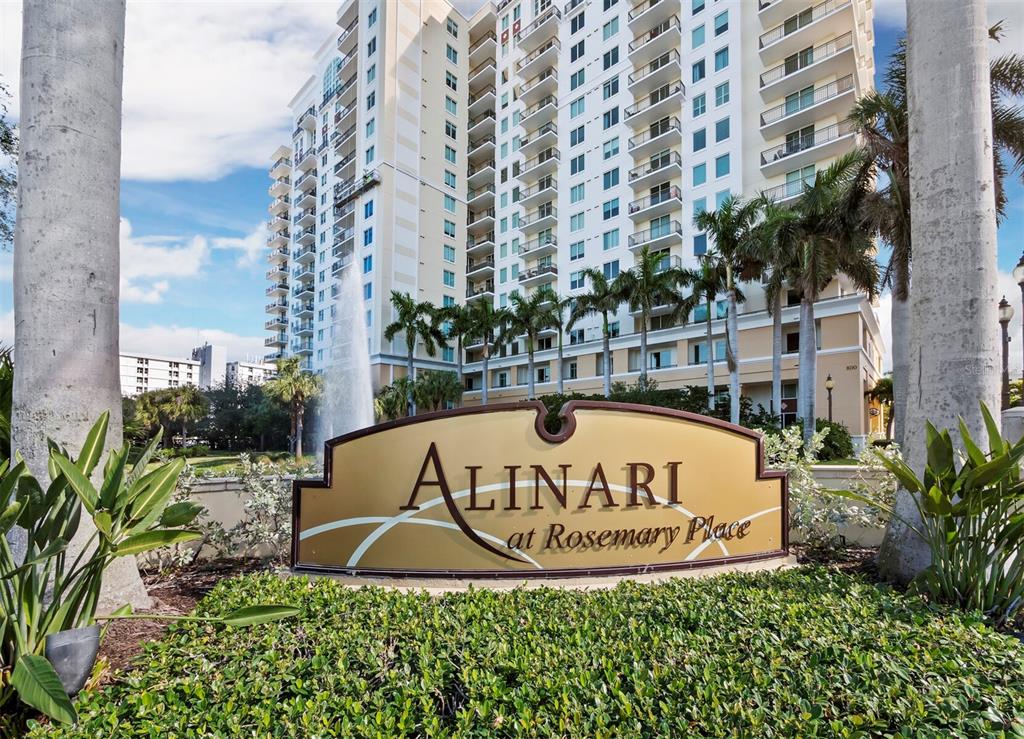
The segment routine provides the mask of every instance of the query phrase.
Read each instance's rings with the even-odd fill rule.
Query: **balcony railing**
[[[672,186],[666,190],[663,190],[653,195],[632,201],[628,207],[628,213],[631,214],[640,212],[656,205],[674,200],[681,201],[681,191],[679,187]]]
[[[633,52],[662,35],[672,30],[679,32],[680,26],[680,22],[678,16],[672,16],[635,39],[628,46],[629,52]]]
[[[553,159],[560,160],[560,155],[558,150],[552,147],[550,147],[534,157],[524,162],[521,171],[524,173],[537,166]]]
[[[480,220],[488,218],[494,218],[495,214],[495,208],[489,208],[481,211],[470,211],[468,214],[467,222],[470,226]]]
[[[759,48],[763,48],[780,40],[786,36],[796,32],[828,15],[850,6],[852,0],[827,0],[818,5],[793,16],[777,26],[761,35],[759,41]]]
[[[470,46],[469,51],[471,55],[483,45],[489,41],[496,42],[497,38],[493,31],[489,31]]]
[[[495,137],[492,135],[487,135],[475,140],[471,140],[469,144],[469,151],[472,152],[477,148],[487,143],[494,144],[495,142]]]
[[[567,16],[571,12],[577,7],[582,4],[586,0],[569,0],[565,5],[563,9],[563,13]]]
[[[335,166],[333,171],[337,177],[344,169],[355,161],[356,157],[354,152],[340,160]]]
[[[557,218],[557,208],[551,203],[547,203],[526,214],[520,220],[520,229],[546,218]]]
[[[542,72],[521,85],[518,92],[519,97],[523,96],[538,85],[551,78],[557,82],[557,75],[556,71],[553,67],[549,67]]]
[[[791,138],[782,144],[763,151],[761,155],[761,167],[814,147],[823,145],[852,133],[854,129],[848,122],[834,124],[808,134]]]
[[[467,171],[467,176],[471,177],[489,168],[493,170],[495,163],[493,159],[484,162],[474,167],[470,167]]]
[[[760,77],[760,87],[765,87],[814,64],[836,55],[852,46],[852,32],[848,32],[837,38],[815,47],[809,51],[797,53],[790,57],[781,64],[763,73]]]
[[[801,111],[836,97],[853,89],[854,85],[853,75],[851,74],[815,89],[811,93],[798,95],[793,100],[767,110],[760,115],[761,127],[769,125]]]
[[[487,243],[494,243],[495,234],[493,230],[487,233],[478,237],[469,237],[467,241],[467,248],[472,249],[480,245]]]
[[[488,109],[469,121],[468,128],[471,129],[489,118],[493,123],[495,116],[495,111],[492,109]]]
[[[366,172],[361,176],[345,182],[336,184],[334,192],[335,198],[335,205],[341,205],[360,194],[364,191],[375,186],[380,183],[381,179],[380,174],[377,170]]]
[[[494,283],[492,279],[482,285],[472,286],[468,286],[466,292],[467,298],[471,298],[481,294],[494,292]]]
[[[680,56],[677,50],[671,50],[629,75],[628,80],[629,84],[633,84],[643,79],[657,71],[665,67],[674,65],[680,67]]]
[[[474,260],[467,260],[466,270],[467,274],[471,273],[479,269],[489,267],[493,268],[495,263],[493,256],[492,256]]]
[[[672,220],[666,224],[641,231],[633,234],[629,236],[628,243],[630,248],[642,245],[668,236],[677,235],[682,236],[682,226],[678,221]]]
[[[479,64],[470,71],[468,76],[470,80],[487,67],[495,67],[495,60],[493,57],[489,57]]]
[[[339,35],[336,46],[340,48],[358,29],[358,18],[349,25],[349,26],[345,28],[343,32]]]
[[[336,147],[346,140],[355,133],[356,124],[353,124],[342,132],[336,131],[332,132],[330,139]]]
[[[467,201],[473,200],[482,195],[488,193],[495,194],[495,188],[493,184],[486,184],[467,193]]]
[[[629,181],[635,180],[671,166],[681,166],[681,158],[678,152],[670,152],[657,156],[647,163],[639,166],[630,170],[628,177]]]
[[[558,131],[557,126],[554,122],[548,122],[534,132],[529,136],[522,139],[520,143],[520,148],[527,146],[531,142],[549,133],[553,133],[557,136]]]
[[[342,110],[335,113],[333,120],[334,124],[338,123],[342,120],[348,115],[355,110],[356,106],[357,105],[353,104]]]
[[[526,37],[542,25],[553,18],[560,21],[562,17],[561,12],[552,4],[547,9],[542,12],[527,26],[521,29],[516,36],[517,41],[520,41]]]
[[[290,157],[285,156],[281,157],[274,162],[271,169],[275,169],[280,166],[292,167],[292,161]]]
[[[552,38],[544,43],[516,64],[516,71],[518,72],[527,66],[538,57],[553,48],[560,51],[560,41],[556,38]]]
[[[526,255],[548,246],[552,246],[557,247],[557,239],[555,235],[550,233],[544,233],[537,238],[529,241],[520,246],[520,255]]]
[[[275,178],[273,184],[278,184],[287,186],[291,186],[291,178],[287,176]]]
[[[494,95],[496,91],[493,85],[491,85],[470,96],[468,102],[470,106],[474,105],[478,101],[489,95]],[[493,110],[489,111],[493,114]]]
[[[685,87],[681,81],[678,81],[664,86],[653,92],[646,98],[625,109],[624,114],[625,118],[628,119],[662,102],[673,95],[685,92]]]
[[[315,246],[311,245],[305,245],[297,248],[292,251],[292,258],[296,260],[300,259],[307,255],[315,255],[316,251]]]
[[[276,312],[282,309],[287,309],[289,302],[287,298],[280,298],[265,305],[265,312]]]
[[[557,276],[558,272],[557,265],[551,264],[543,265],[521,272],[518,277],[518,282],[524,282],[539,277],[550,275]]]
[[[664,0],[646,0],[634,6],[628,13],[628,19],[631,21],[657,5]]]

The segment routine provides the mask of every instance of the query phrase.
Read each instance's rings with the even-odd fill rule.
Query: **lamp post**
[[[1012,272],[1013,277],[1020,287],[1022,295],[1022,306],[1024,306],[1024,254],[1023,254]],[[1024,350],[1024,341],[1022,341],[1022,350]]]
[[[1001,406],[1003,410],[1010,407],[1009,395],[1009,371],[1008,367],[1009,345],[1010,338],[1008,332],[1008,325],[1014,314],[1014,310],[1004,296],[998,304],[998,319],[1001,327],[1002,339],[1002,370],[1001,393]]]
[[[828,421],[831,423],[833,419],[832,408],[832,395],[835,384],[830,373],[826,376],[825,386],[827,391]]]

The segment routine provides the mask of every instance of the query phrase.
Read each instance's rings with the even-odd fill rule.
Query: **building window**
[[[570,107],[570,117],[574,118],[582,114],[585,110],[585,99],[581,97],[571,102]]]
[[[455,287],[455,275],[454,271],[447,270],[443,270],[443,282],[445,286],[450,287]]]
[[[584,227],[584,213],[578,213],[572,215],[570,218],[570,232],[576,232],[582,230]]]
[[[457,115],[457,104],[455,100],[448,96],[445,96],[445,107],[447,112],[452,115]]]
[[[619,260],[613,260],[613,261],[604,263],[601,269],[606,280],[611,280],[618,276],[619,272]]]
[[[445,133],[448,137],[452,139],[456,139],[457,135],[457,130],[456,125],[449,121],[445,121]]]
[[[570,174],[573,175],[577,174],[583,171],[585,166],[585,154],[581,154],[572,158],[570,162]]]
[[[455,238],[456,234],[456,224],[453,222],[445,219],[443,223],[443,232],[445,236],[451,238]]]
[[[456,50],[450,44],[446,44],[446,56],[449,62],[456,64],[458,63],[458,54]]]
[[[716,138],[716,142],[720,142],[729,138],[730,134],[730,119],[727,117],[715,123]]]
[[[603,189],[607,190],[619,184],[619,168],[615,168],[608,171],[603,174]]]
[[[366,127],[366,137],[372,136],[375,131],[375,119],[372,119],[367,122]]]
[[[376,23],[377,19],[377,8],[373,8],[367,15],[367,28],[372,27]]]
[[[706,131],[705,127],[693,132],[693,151],[696,152],[702,150],[706,147]]]
[[[618,247],[620,242],[619,229],[613,229],[602,234],[602,242],[603,250],[607,250]]]
[[[570,61],[575,62],[584,55],[585,45],[583,39],[575,44],[570,49]]]
[[[706,107],[706,98],[705,94],[701,94],[694,97],[692,101],[693,116],[697,117],[705,113]]]
[[[370,227],[363,230],[363,245],[367,246],[371,244],[373,240],[373,229],[374,228]]]
[[[602,90],[603,99],[607,99],[618,93],[619,89],[619,82],[618,75],[604,82]]]
[[[726,68],[729,63],[729,47],[725,47],[715,52],[714,58],[715,62],[715,70],[716,72]]]
[[[606,70],[618,63],[619,59],[619,51],[618,47],[614,47],[603,54],[603,70]]]
[[[364,204],[364,218],[368,218],[372,216],[374,212],[374,201],[370,200]]]
[[[716,177],[720,177],[728,175],[730,172],[730,156],[728,153],[715,158],[715,173]]]
[[[585,126],[580,126],[570,131],[570,146],[575,146],[584,142]]]
[[[730,86],[728,81],[727,81],[715,87],[715,96],[716,106],[720,106],[729,102],[730,98]]]
[[[583,270],[570,272],[570,289],[574,290],[577,289],[581,289],[585,287],[585,279]]]
[[[619,215],[619,199],[615,198],[604,203],[602,207],[603,217],[604,220],[608,220]]]
[[[363,296],[364,300],[368,300],[372,298],[372,283],[367,283],[363,285]]]
[[[375,53],[377,46],[375,37],[370,39],[367,45],[367,57]]]
[[[583,200],[585,193],[585,184],[581,183],[572,187],[570,191],[570,202],[575,203]]]
[[[693,200],[693,213],[694,217],[703,212],[706,211],[706,198],[704,197]]]
[[[706,182],[707,168],[705,163],[701,163],[692,167],[692,183],[694,187],[702,185]]]
[[[604,112],[602,120],[603,122],[603,127],[605,130],[618,123],[619,119],[619,107],[614,107],[608,111]]]
[[[693,240],[693,252],[694,256],[701,256],[707,253],[707,235],[704,233],[694,235]]]
[[[449,18],[446,24],[448,33],[457,39],[458,36],[458,25],[453,19]]]
[[[367,70],[367,84],[372,83],[375,79],[376,65],[374,64],[369,66]]]
[[[603,158],[606,160],[618,154],[619,150],[619,139],[617,137],[604,143],[603,148]]]
[[[366,98],[366,106],[367,110],[372,109],[375,105],[375,91],[371,91]]]
[[[705,60],[702,59],[692,65],[692,82],[696,83],[697,82],[704,79],[706,75]]]
[[[368,273],[372,271],[372,255],[369,255],[363,258],[363,272],[364,274]]]
[[[705,27],[703,24],[691,30],[691,48],[696,49],[703,45],[705,41]]]
[[[456,201],[454,197],[445,193],[443,196],[443,206],[445,211],[451,213],[455,213],[456,209]]]
[[[714,28],[716,37],[729,30],[729,25],[728,11],[724,11],[714,18]]]
[[[583,258],[585,253],[585,241],[578,241],[570,244],[570,261],[578,260]]]
[[[585,24],[585,15],[583,11],[571,19],[570,23],[571,31],[570,35],[574,34],[584,28]]]
[[[449,71],[446,71],[446,86],[453,91],[457,91],[457,77]]]
[[[449,187],[453,189],[457,188],[457,178],[455,173],[445,169],[444,176],[445,184]]]
[[[585,70],[581,69],[572,74],[570,78],[570,90],[574,90],[583,85],[585,81]]]

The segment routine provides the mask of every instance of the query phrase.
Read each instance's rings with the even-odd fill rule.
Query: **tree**
[[[189,384],[169,389],[164,398],[164,413],[170,421],[178,423],[181,429],[182,445],[187,443],[188,424],[203,418],[209,410],[209,401],[196,386]]]
[[[464,356],[464,342],[472,328],[472,318],[469,306],[456,304],[441,309],[440,314],[444,321],[445,332],[447,340],[456,339],[456,355],[457,367],[456,378],[460,386],[464,388],[464,374],[463,370]]]
[[[14,211],[14,206],[17,189],[16,171],[0,165],[0,248],[8,248],[13,239],[14,224],[10,214]],[[17,161],[17,137],[16,128],[7,118],[9,93],[6,85],[0,82],[0,163]]]
[[[512,292],[510,296],[510,307],[505,325],[498,340],[500,344],[510,343],[520,336],[525,337],[528,362],[528,399],[535,399],[535,353],[537,341],[541,332],[554,325],[554,318],[552,314],[552,307],[557,301],[557,295],[549,288],[541,288],[525,297],[517,292]]]
[[[602,351],[603,355],[604,397],[609,397],[611,393],[611,372],[610,329],[609,314],[615,314],[622,303],[622,295],[605,276],[602,270],[594,268],[587,268],[582,271],[584,277],[590,284],[589,291],[576,297],[569,323],[569,329],[585,316],[600,315],[602,319]]]
[[[413,391],[417,407],[431,411],[443,410],[449,402],[453,404],[461,397],[463,386],[454,372],[434,370],[425,370],[418,375],[414,383]]]
[[[414,382],[406,377],[398,377],[392,383],[381,388],[374,401],[374,409],[378,420],[393,420],[404,417],[408,410],[407,399],[409,391],[408,386]]]
[[[795,215],[792,225],[795,248],[793,260],[788,267],[787,280],[801,296],[800,313],[798,403],[803,424],[805,444],[810,445],[816,422],[815,412],[817,341],[814,308],[820,294],[838,275],[845,275],[855,287],[873,297],[877,291],[878,269],[874,257],[875,248],[870,233],[863,228],[862,204],[871,180],[864,172],[872,166],[859,151],[851,151],[840,157],[824,170],[818,172],[812,184],[804,184],[804,191],[793,207]]]
[[[474,302],[470,308],[470,330],[468,336],[474,339],[478,339],[483,343],[482,356],[482,386],[481,403],[486,406],[488,400],[489,374],[489,357],[496,336],[502,333],[509,318],[508,312],[503,309],[495,309],[490,301],[480,300]]]
[[[727,304],[726,329],[726,357],[730,380],[730,421],[735,424],[739,424],[740,402],[738,330],[737,321],[737,276],[749,277],[749,264],[744,258],[749,250],[761,203],[757,200],[743,201],[730,194],[714,211],[702,210],[694,216],[694,224],[698,230],[707,232],[714,242],[716,252],[722,259],[725,272],[725,289]]]
[[[674,313],[675,319],[686,322],[703,302],[706,306],[705,323],[706,327],[707,402],[709,414],[713,415],[715,411],[715,383],[712,321],[713,317],[712,311],[717,296],[725,289],[726,279],[723,261],[711,250],[701,257],[699,266],[695,269],[685,269],[680,276],[680,284],[690,288],[690,295],[680,300]]]
[[[886,439],[892,439],[893,411],[893,378],[889,376],[878,378],[873,388],[865,393],[866,397],[877,402],[885,408],[887,408],[886,419]]]
[[[983,0],[964,0],[958,3],[934,3],[927,0],[907,0],[908,36],[906,61],[910,175],[911,240],[913,245],[913,273],[910,297],[910,372],[915,390],[906,396],[903,449],[908,465],[920,475],[926,467],[927,449],[926,419],[939,429],[954,429],[961,425],[974,439],[984,435],[986,426],[980,404],[998,408],[1001,358],[999,331],[995,318],[997,289],[996,178],[993,156],[995,131],[986,28],[986,10]],[[930,564],[930,549],[903,521],[915,524],[919,516],[910,494],[901,489],[878,557],[882,574],[905,582]]]
[[[646,245],[640,251],[633,266],[628,270],[619,274],[613,285],[632,311],[639,313],[640,325],[640,382],[646,384],[648,374],[648,355],[647,340],[650,318],[656,306],[675,305],[682,299],[677,290],[681,275],[681,270],[671,265],[668,252],[653,252]]]
[[[291,421],[292,452],[298,458],[303,456],[302,447],[305,411],[308,404],[320,394],[322,385],[320,377],[302,369],[300,357],[290,357],[277,361],[277,376],[266,381],[264,387],[267,394],[289,405]]]
[[[442,318],[434,305],[427,301],[416,302],[409,294],[391,290],[391,302],[396,316],[394,321],[385,327],[384,338],[392,342],[399,333],[403,334],[407,350],[407,376],[414,381],[414,356],[417,343],[422,340],[427,356],[435,357],[438,345],[445,345],[446,339],[441,327]],[[408,398],[409,416],[416,415],[415,401],[410,384]]]
[[[125,4],[111,0],[84,3],[67,0],[30,0],[24,3],[21,72],[20,144],[14,258],[15,368],[12,415],[12,446],[38,478],[48,470],[49,439],[66,448],[79,449],[96,418],[109,411],[106,446],[115,449],[123,442],[119,369],[119,204],[122,92]],[[151,605],[132,556],[117,559],[104,576],[104,604],[116,606],[128,602],[137,608]],[[84,519],[67,553],[73,560],[95,529]],[[25,537],[13,536],[15,557],[24,555]]]
[[[557,381],[557,393],[560,395],[564,394],[564,334],[569,322],[574,302],[572,297],[559,298],[552,290],[552,298],[553,304],[551,309],[552,327],[558,331],[557,342],[557,362],[558,366]]]

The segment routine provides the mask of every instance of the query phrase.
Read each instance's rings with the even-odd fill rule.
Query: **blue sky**
[[[265,224],[267,216],[267,160],[278,143],[286,142],[291,128],[288,101],[312,70],[311,53],[332,30],[336,2],[267,2],[130,5],[127,23],[122,208],[122,349],[179,355],[205,340],[226,345],[232,360],[264,354]],[[1024,250],[1024,191],[1018,178],[1010,185],[1008,215],[999,230],[999,267],[1008,274]],[[903,26],[902,0],[875,0],[876,66],[880,74]],[[21,7],[0,1],[0,77],[16,85]],[[13,332],[9,254],[0,256],[0,341]],[[990,21],[1009,16],[1014,25],[1024,25],[1024,13],[1003,1],[990,3]],[[995,49],[1021,48],[1020,28],[1012,28],[1013,36]],[[1000,288],[1018,290],[1004,274]],[[883,299],[879,317],[887,325],[887,306]]]

